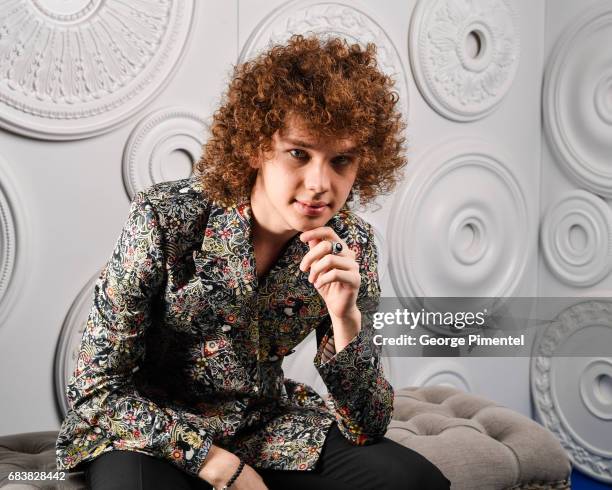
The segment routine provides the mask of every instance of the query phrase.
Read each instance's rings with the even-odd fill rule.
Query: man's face
[[[299,117],[293,116],[287,118],[283,133],[277,131],[272,138],[272,150],[250,164],[259,169],[251,195],[251,204],[258,223],[273,233],[300,232],[323,226],[345,203],[355,180],[359,163],[354,142],[349,138],[335,138],[321,139],[307,130]]]

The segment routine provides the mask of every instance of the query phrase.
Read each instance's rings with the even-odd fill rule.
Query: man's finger
[[[321,227],[310,230],[303,232],[300,236],[300,241],[306,242],[315,239],[321,240],[328,239],[336,239],[337,237],[334,231],[331,227],[325,226],[326,227]]]
[[[309,248],[311,249],[313,248],[321,242],[323,240],[317,239],[313,239],[308,241]]]

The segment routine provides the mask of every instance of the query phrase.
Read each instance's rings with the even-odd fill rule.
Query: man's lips
[[[313,202],[296,200],[294,205],[300,213],[305,215],[312,216],[316,216],[322,214],[328,205],[322,202]]]
[[[327,203],[320,201],[307,201],[297,200],[297,202],[310,207],[320,207],[325,206],[328,204]]]

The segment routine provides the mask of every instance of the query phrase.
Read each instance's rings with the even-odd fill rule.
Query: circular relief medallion
[[[557,158],[575,181],[592,192],[612,199],[612,51],[601,47],[612,45],[612,5],[608,0],[596,5],[577,20],[561,35],[552,53],[546,72],[543,99],[545,128],[551,146]]]
[[[68,401],[66,397],[66,388],[70,378],[74,371],[79,352],[81,340],[84,332],[93,299],[94,286],[99,276],[99,273],[90,279],[77,296],[73,302],[64,321],[57,344],[54,364],[55,382],[56,401],[61,412],[65,416],[69,408]]]
[[[26,136],[55,140],[66,140],[90,137],[114,128],[152,99],[164,86],[182,58],[195,15],[195,0],[158,0],[154,2],[127,2],[119,0],[4,0],[0,17],[0,126]]]
[[[397,195],[390,219],[390,238],[391,276],[398,298],[470,297],[501,298],[512,296],[520,284],[525,269],[532,232],[524,193],[516,178],[494,149],[490,149],[482,142],[469,140],[445,144],[421,158],[408,183]]]
[[[541,233],[542,250],[550,270],[561,280],[569,285],[583,287],[591,286],[599,282],[609,274],[612,269],[612,212],[606,202],[594,195],[583,190],[576,190],[566,194],[550,207],[542,222]]]
[[[143,119],[133,131],[125,147],[123,158],[123,170],[124,184],[131,200],[137,191],[144,189],[155,183],[178,180],[189,177],[192,173],[193,165],[201,156],[205,133],[205,121],[198,115],[190,111],[178,108],[164,108],[150,114]]]
[[[280,43],[286,41],[291,35],[312,33],[325,37],[343,37],[350,43],[358,43],[364,45],[370,41],[377,45],[377,60],[383,72],[393,77],[400,97],[399,105],[404,117],[407,113],[408,101],[408,89],[406,74],[396,47],[384,30],[372,17],[348,3],[338,2],[326,2],[316,3],[309,0],[299,0],[290,2],[284,7],[273,12],[258,25],[245,44],[238,60],[242,62],[268,47],[269,43]]]
[[[25,208],[20,204],[19,195],[13,185],[14,179],[6,162],[0,157],[0,325],[2,325],[17,297],[25,278],[25,270],[22,265],[23,261],[23,256],[28,254],[28,222],[21,212]]]
[[[474,2],[462,0],[420,0],[414,10],[411,21],[409,41],[410,60],[415,79],[421,93],[428,103],[443,116],[458,121],[468,121],[480,118],[490,113],[502,100],[511,87],[519,61],[519,31],[515,13],[509,0],[491,0]]]
[[[609,355],[602,357],[593,357],[596,348],[600,351],[607,346],[612,346],[612,301],[586,301],[574,305],[564,310],[548,325],[534,345],[531,362],[531,391],[537,418],[555,434],[568,454],[574,466],[586,474],[605,482],[612,483],[612,439],[610,435],[610,426],[612,419],[612,348],[608,349]]]

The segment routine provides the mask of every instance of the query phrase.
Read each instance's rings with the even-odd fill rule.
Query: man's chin
[[[296,224],[296,230],[301,233],[325,226],[329,219],[330,218],[317,218],[316,220],[302,221]]]
[[[323,215],[314,217],[299,215],[291,221],[294,229],[299,232],[303,232],[325,226],[327,223],[333,216],[337,212],[330,212],[334,210],[327,210]]]

